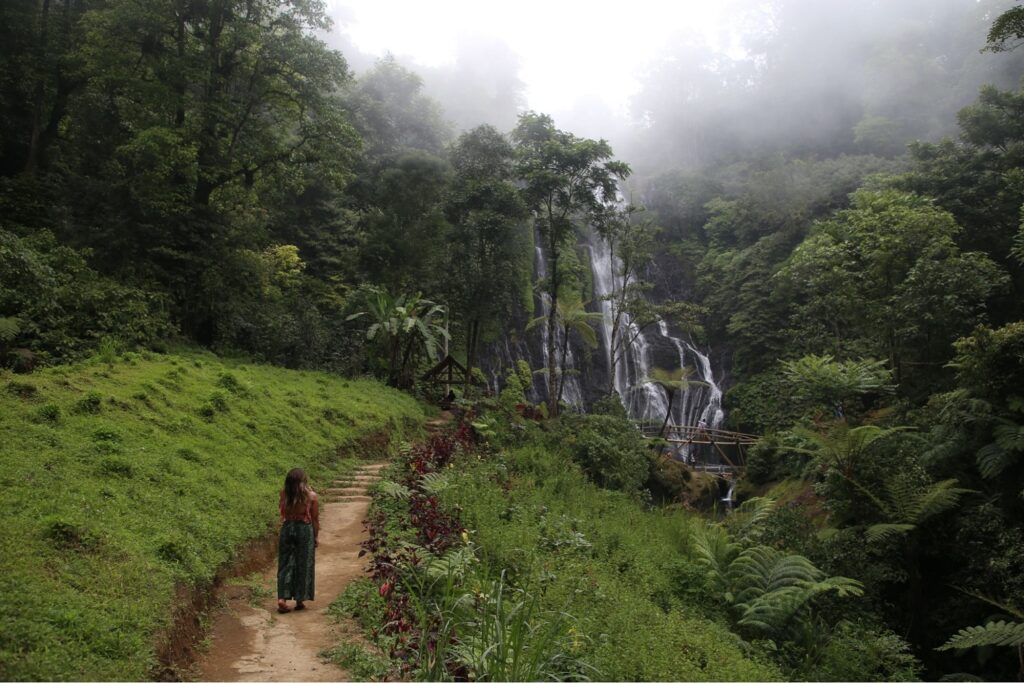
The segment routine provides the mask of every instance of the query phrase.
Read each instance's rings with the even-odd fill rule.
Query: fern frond
[[[759,599],[765,594],[781,591],[794,587],[801,587],[813,584],[825,575],[806,558],[799,555],[784,555],[775,549],[765,546],[757,546],[744,550],[731,565],[728,576],[735,592],[737,603],[750,603]]]
[[[898,535],[908,533],[916,528],[915,524],[892,523],[882,523],[873,525],[866,530],[866,540],[870,543],[877,543],[888,539]]]
[[[390,480],[382,480],[379,485],[379,489],[382,494],[388,497],[400,500],[407,500],[411,497],[411,492],[408,488],[401,484]]]
[[[1019,646],[1024,644],[1024,623],[999,621],[989,623],[982,626],[972,626],[961,630],[936,650],[960,649],[990,645],[1011,646]]]
[[[804,585],[808,583],[817,581],[824,577],[824,573],[820,570],[808,559],[800,555],[787,555],[777,560],[768,577],[767,589],[771,591],[779,590],[784,587]]]
[[[808,601],[813,594],[804,586],[790,586],[779,590],[764,594],[744,608],[738,624],[763,632],[767,636],[777,635],[782,628]]]
[[[907,522],[918,524],[931,517],[957,506],[963,494],[974,492],[969,489],[957,488],[953,486],[958,482],[954,479],[948,479],[933,484],[927,487],[914,498],[908,508],[909,514]]]
[[[472,549],[467,546],[463,546],[449,551],[440,557],[432,557],[425,564],[424,570],[430,579],[437,579],[451,577],[458,581],[462,580],[476,559]]]
[[[744,502],[729,515],[727,522],[738,536],[744,536],[767,519],[775,509],[777,504],[775,500],[767,497],[754,497]]]
[[[0,342],[10,342],[18,335],[22,328],[21,321],[16,317],[10,317],[0,316]]]
[[[448,488],[451,484],[450,478],[443,472],[430,472],[422,475],[419,481],[420,488],[429,495],[436,495]]]
[[[826,592],[834,592],[840,597],[859,597],[864,594],[863,585],[861,582],[851,578],[840,576],[831,576],[815,584],[812,589],[815,594]]]
[[[691,532],[691,538],[697,557],[698,562],[706,568],[706,577],[712,589],[723,594],[731,594],[728,577],[729,569],[739,550],[739,546],[730,540],[727,532],[718,525],[695,524]],[[727,595],[727,601],[732,601]]]
[[[727,576],[730,584],[736,592],[738,602],[749,602],[764,593],[768,588],[769,575],[779,558],[780,552],[768,546],[754,546],[743,550],[730,565]]]
[[[1013,617],[1024,620],[1024,609],[1019,609],[1012,605],[998,600],[979,592],[953,585],[956,590],[1002,610]]]
[[[994,431],[994,441],[981,448],[976,455],[978,468],[983,477],[988,479],[995,478],[1019,459],[1024,451],[1024,426],[1005,419],[1000,419]]]

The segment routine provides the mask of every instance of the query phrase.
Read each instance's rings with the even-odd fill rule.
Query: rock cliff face
[[[692,368],[693,384],[672,402],[671,423],[695,425],[703,419],[711,427],[719,425],[724,417],[721,407],[722,396],[708,355],[687,337],[675,336],[667,324],[663,322],[647,328],[638,335],[616,367],[611,383],[631,418],[661,422],[665,417],[670,403],[664,388],[647,380],[649,371],[656,367],[671,371],[684,367]],[[603,298],[620,286],[616,267],[604,242],[595,235],[591,235],[576,247],[581,265],[589,265],[590,285],[589,310],[603,314],[596,348],[587,349],[571,334],[567,363],[570,374],[562,399],[574,409],[585,411],[606,394],[609,385],[612,312],[610,303]],[[527,330],[528,315],[525,310],[516,310],[510,325],[511,332],[504,338],[489,345],[482,354],[481,367],[494,392],[504,386],[504,374],[519,360],[525,360],[535,372],[529,399],[538,404],[547,397],[547,362],[546,325]],[[537,246],[534,261],[534,283],[544,278],[546,260],[541,248]],[[549,309],[548,295],[534,292],[534,309],[537,315],[546,314]],[[628,320],[622,333],[631,335]],[[555,348],[562,348],[559,337]]]

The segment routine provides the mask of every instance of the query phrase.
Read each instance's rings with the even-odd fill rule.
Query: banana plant
[[[366,309],[348,316],[347,320],[354,320],[368,315],[372,323],[366,329],[366,340],[377,343],[382,350],[387,368],[388,382],[393,386],[407,387],[412,385],[412,372],[421,354],[433,359],[436,355],[440,340],[449,338],[449,334],[443,323],[446,313],[446,307],[425,298],[419,293],[392,296],[385,288],[371,288],[365,300]]]

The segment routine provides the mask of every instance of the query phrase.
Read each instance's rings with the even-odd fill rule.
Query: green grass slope
[[[4,513],[0,529],[0,679],[143,680],[154,670],[156,642],[172,619],[176,586],[204,586],[245,542],[265,534],[276,522],[277,494],[287,470],[298,465],[308,470],[314,489],[356,462],[353,458],[383,446],[382,431],[396,440],[417,430],[424,417],[415,400],[370,381],[352,381],[321,373],[293,371],[226,360],[207,354],[188,352],[177,355],[131,354],[45,370],[26,377],[0,373],[0,477]]]
[[[581,637],[577,654],[597,669],[599,680],[782,680],[782,675],[772,663],[754,659],[738,637],[731,633],[703,588],[703,571],[693,559],[689,545],[691,514],[678,510],[645,510],[624,494],[600,489],[590,483],[566,453],[536,445],[527,445],[458,469],[443,497],[448,505],[459,510],[485,563],[542,592],[544,608],[572,614]]]

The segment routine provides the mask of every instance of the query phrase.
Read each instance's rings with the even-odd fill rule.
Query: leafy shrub
[[[5,342],[8,346],[22,348],[39,360],[68,360],[85,355],[106,339],[108,344],[147,345],[171,333],[172,327],[166,315],[167,303],[164,296],[148,291],[123,285],[101,275],[87,266],[84,253],[60,245],[51,233],[43,231],[28,237],[21,237],[0,228],[0,310],[22,322],[13,338]],[[0,357],[0,362],[12,363],[12,359]]]
[[[59,406],[51,402],[40,407],[37,412],[38,418],[42,421],[52,423],[56,423],[60,422],[61,416],[61,410]]]
[[[120,442],[121,438],[119,434],[111,428],[102,427],[93,431],[91,437],[94,442]]]
[[[908,643],[898,635],[887,629],[870,627],[843,620],[835,629],[825,631],[822,635],[824,643],[817,653],[817,658],[812,669],[804,661],[804,671],[794,671],[794,678],[812,677],[817,680],[840,681],[910,681],[919,680],[920,664],[911,652]]]
[[[222,372],[217,378],[216,385],[237,396],[244,397],[249,395],[249,391],[237,378],[233,373],[227,372]]]
[[[350,672],[354,680],[387,680],[387,676],[392,666],[390,660],[385,656],[372,652],[365,647],[356,643],[347,642],[325,651],[322,656],[326,659],[337,664]]]
[[[592,480],[602,487],[632,493],[638,491],[648,477],[649,465],[641,435],[632,424],[623,418],[606,415],[567,417],[564,433],[573,457]]]
[[[227,412],[229,409],[227,396],[224,392],[218,391],[213,391],[208,399],[209,405],[219,412]]]
[[[196,560],[195,551],[189,541],[183,537],[176,536],[162,541],[156,548],[156,555],[165,562],[176,565],[186,570],[190,569]]]
[[[103,395],[95,391],[88,393],[76,402],[74,406],[74,412],[81,414],[96,414],[100,413],[102,409]]]
[[[34,399],[37,395],[37,388],[35,385],[25,382],[13,381],[8,383],[6,389],[9,394],[18,398],[25,399]]]
[[[201,456],[193,450],[188,448],[181,448],[176,451],[177,456],[185,460],[192,462],[201,462],[202,460]]]
[[[328,613],[336,618],[354,618],[364,630],[370,630],[380,624],[386,608],[386,602],[377,587],[369,578],[361,577],[349,583],[345,589],[331,604],[328,609]]]
[[[112,364],[117,361],[120,350],[120,346],[115,338],[107,336],[100,340],[97,351],[97,356],[102,363]]]
[[[42,520],[46,536],[56,547],[66,550],[93,550],[98,546],[99,540],[96,535],[81,524],[59,516],[49,516]]]
[[[108,456],[101,460],[99,466],[100,471],[103,475],[127,479],[135,477],[135,470],[132,464],[124,458],[113,456]]]

